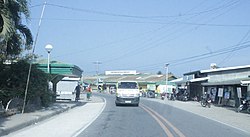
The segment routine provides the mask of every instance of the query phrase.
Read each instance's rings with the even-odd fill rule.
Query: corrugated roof
[[[190,82],[195,82],[204,81],[209,79],[209,77],[201,77],[203,78],[199,78],[191,79]]]
[[[99,77],[105,81],[103,82],[115,82],[124,80],[125,81],[130,81],[147,82],[151,82],[155,83],[158,82],[165,81],[165,75],[151,75],[149,74],[145,75],[141,74],[143,75],[118,75],[120,76],[116,75],[112,76],[110,75],[106,75],[98,76]],[[83,80],[90,80],[95,81],[97,78],[97,76],[88,76],[89,77],[83,77]],[[173,79],[175,79],[175,77],[173,75],[169,75],[169,81]]]
[[[240,69],[250,68],[250,65],[247,65],[243,66],[238,66],[232,67],[220,68],[214,69],[202,70],[199,72],[204,73],[209,73],[223,71],[233,70]]]
[[[203,83],[201,84],[205,86],[218,85],[232,85],[241,84],[241,80],[243,79],[236,79],[232,80],[228,80],[215,82],[209,82]]]

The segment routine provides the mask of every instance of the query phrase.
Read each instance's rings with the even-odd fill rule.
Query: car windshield
[[[129,89],[136,89],[137,87],[137,83],[135,82],[121,82],[118,84],[118,88]]]

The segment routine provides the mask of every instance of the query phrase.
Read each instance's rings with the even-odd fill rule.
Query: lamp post
[[[97,62],[92,62],[96,65],[97,69],[96,67],[97,71],[96,69],[97,79],[97,91],[100,92],[99,89],[99,65],[102,63],[99,61],[95,61]]]
[[[48,53],[48,59],[47,68],[47,72],[50,73],[50,66],[49,68],[50,64],[50,52],[52,51],[53,47],[53,46],[49,44],[45,46],[45,48]]]
[[[166,92],[169,90],[167,89],[168,87],[167,88],[168,80],[168,68],[169,64],[167,63],[165,64],[166,74]]]

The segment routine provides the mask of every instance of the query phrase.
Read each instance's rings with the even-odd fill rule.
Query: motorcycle
[[[183,101],[188,101],[189,97],[189,94],[186,92],[184,92],[181,99]]]
[[[169,98],[167,99],[172,100],[174,101],[175,99],[175,95],[173,94],[169,94]]]
[[[184,95],[182,100],[184,101],[188,101],[188,95]]]
[[[201,102],[201,106],[204,107],[208,106],[210,109],[211,105],[211,99],[209,98],[202,98]]]
[[[166,95],[165,91],[164,93],[161,93],[161,99],[164,100]]]
[[[242,99],[242,104],[239,104],[241,105],[237,108],[237,112],[242,112],[240,111],[246,110],[249,114],[250,112],[250,104],[249,100],[244,99],[243,101]]]

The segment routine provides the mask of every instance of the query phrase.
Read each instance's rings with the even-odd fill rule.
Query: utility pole
[[[100,61],[94,61],[96,62],[92,62],[96,65],[96,69],[97,81],[97,91],[99,91],[99,65],[102,64]]]
[[[167,87],[168,81],[168,68],[169,64],[167,63],[165,64],[166,74],[166,94],[168,91],[168,85]]]
[[[41,15],[39,20],[38,29],[38,30],[35,37],[33,45],[32,49],[33,47],[32,54],[32,59],[29,66],[29,69],[26,83],[25,92],[23,105],[22,110],[22,115],[24,112],[24,110],[26,106],[25,102],[26,103],[28,91],[30,79],[31,72],[33,59],[34,59],[34,55],[33,57],[35,50],[36,44],[38,37],[39,32],[40,30],[41,24],[45,9],[46,5],[46,1],[45,0],[42,10]]]

